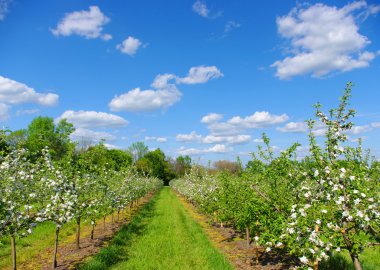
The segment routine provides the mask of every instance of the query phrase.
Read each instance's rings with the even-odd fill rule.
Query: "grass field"
[[[194,269],[218,269],[222,270],[233,269],[224,257],[214,248],[205,235],[202,229],[188,214],[180,203],[174,193],[169,187],[165,187],[149,202],[133,220],[130,224],[122,228],[107,248],[104,249],[85,265],[80,269],[111,269],[115,270],[128,269],[142,270],[157,269],[164,269],[168,270],[175,269],[187,270]]]

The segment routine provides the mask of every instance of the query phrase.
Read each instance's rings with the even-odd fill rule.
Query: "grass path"
[[[161,269],[170,270],[179,269],[184,270],[189,269],[193,270],[214,269],[221,270],[233,269],[224,257],[214,248],[205,235],[202,229],[189,215],[174,193],[169,187],[165,187],[148,203],[132,221],[130,224],[122,228],[108,247],[100,251],[92,260],[82,267],[82,269],[108,269],[117,270],[126,269],[157,270]]]

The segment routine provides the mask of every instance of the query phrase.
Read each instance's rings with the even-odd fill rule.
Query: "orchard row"
[[[95,164],[89,159],[78,159],[74,151],[69,152],[59,162],[53,161],[49,153],[49,148],[44,148],[37,159],[27,149],[15,149],[3,157],[0,166],[0,237],[11,237],[13,269],[16,269],[16,239],[33,233],[33,228],[42,222],[53,221],[56,227],[56,237],[53,262],[53,270],[57,265],[57,252],[59,232],[63,225],[75,219],[77,225],[77,245],[79,249],[80,233],[80,225],[83,220],[89,220],[92,225],[92,238],[97,221],[123,209],[148,193],[154,191],[162,186],[162,181],[155,178],[141,177],[130,166],[119,170],[110,169],[107,163],[102,166]]]
[[[204,170],[195,168],[181,179],[173,180],[171,186],[193,203],[202,211],[218,222],[230,225],[241,231],[245,231],[248,243],[252,242],[257,246],[264,246],[268,252],[274,249],[280,252],[288,252],[298,259],[298,268],[307,269],[317,269],[320,262],[328,260],[331,255],[344,249],[349,251],[355,269],[362,269],[359,255],[366,247],[378,243],[380,238],[380,162],[369,160],[369,156],[362,152],[361,142],[357,147],[346,146],[347,134],[353,124],[349,121],[354,115],[354,110],[347,110],[351,87],[349,83],[337,109],[330,110],[330,115],[325,115],[321,110],[321,106],[316,104],[316,119],[326,127],[325,143],[322,148],[313,130],[316,120],[309,120],[309,156],[301,160],[296,157],[298,143],[294,144],[286,150],[275,156],[268,137],[263,133],[264,145],[259,148],[244,171],[237,175],[223,173],[210,175]]]

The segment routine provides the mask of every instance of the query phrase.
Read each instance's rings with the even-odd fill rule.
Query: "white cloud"
[[[148,141],[155,141],[161,143],[163,143],[167,142],[167,138],[163,137],[147,136],[145,136],[145,140]]]
[[[222,119],[223,117],[223,115],[214,113],[210,113],[206,115],[207,116],[202,117],[201,122],[205,124],[212,124],[210,123],[216,122]]]
[[[212,13],[204,1],[198,0],[193,4],[192,9],[193,11],[199,15],[204,18],[214,19],[219,17],[222,16],[223,12],[221,11],[215,12]]]
[[[22,83],[0,76],[0,102],[11,104],[31,103],[35,103],[46,106],[53,106],[58,102],[59,96],[55,94],[51,93],[44,94],[38,93],[33,89]]]
[[[89,129],[83,128],[78,128],[69,136],[75,141],[79,141],[85,139],[85,140],[89,140],[94,143],[97,142],[101,141],[103,139],[107,141],[112,141],[116,140],[116,136],[107,132],[99,131],[94,131]]]
[[[193,131],[189,134],[179,134],[176,136],[176,140],[178,141],[185,142],[193,142],[200,141],[202,137],[203,136],[198,134],[194,131]]]
[[[224,122],[218,121],[211,122],[207,123],[208,129],[215,135],[236,134],[248,129],[254,129],[267,127],[282,123],[288,120],[289,117],[285,114],[279,115],[273,115],[268,112],[262,111],[260,112],[256,112],[249,116],[243,118],[239,116],[235,116]]]
[[[16,114],[17,116],[28,115],[36,114],[40,112],[40,110],[38,109],[30,109],[28,110],[17,110]]]
[[[364,136],[360,138],[356,138],[349,140],[354,143],[358,143],[360,140],[363,141],[369,138],[366,136]]]
[[[226,147],[224,144],[217,144],[213,146],[213,147],[201,149],[193,148],[189,148],[181,147],[178,151],[179,154],[182,155],[190,155],[190,156],[194,155],[198,155],[212,153],[225,153],[230,152],[234,149]]]
[[[264,142],[263,139],[262,139],[257,138],[253,140],[253,142],[258,143],[263,143]]]
[[[1,103],[0,104],[0,122],[3,122],[9,119],[9,109],[10,107],[8,105]]]
[[[2,19],[3,21],[7,12],[8,14],[9,8],[9,6],[12,1],[13,0],[0,0],[0,22]]]
[[[175,87],[171,87],[167,89],[153,90],[140,90],[140,88],[136,88],[126,93],[119,96],[115,96],[108,105],[112,111],[130,111],[134,112],[145,111],[150,111],[160,109],[164,109],[169,107],[176,103],[181,99],[182,93]]]
[[[90,6],[88,10],[83,10],[65,14],[64,18],[59,22],[56,28],[51,30],[54,35],[58,36],[62,35],[63,36],[77,35],[82,36],[88,39],[101,38],[105,40],[109,40],[113,37],[109,34],[102,34],[103,26],[111,20],[105,16],[97,6]]]
[[[184,78],[179,78],[173,74],[158,74],[151,85],[155,89],[141,90],[140,88],[136,88],[126,93],[114,97],[109,104],[110,109],[113,111],[131,111],[135,112],[144,111],[151,111],[159,109],[165,109],[177,103],[181,99],[182,94],[178,89],[175,83],[185,83],[189,84],[204,83],[211,79],[220,77],[224,75],[214,66],[201,66],[197,67],[192,67],[189,72],[188,76]]]
[[[156,76],[152,84],[150,85],[156,89],[163,89],[168,87],[169,83],[169,81],[175,78],[176,76],[173,74],[160,74]]]
[[[106,143],[103,145],[108,149],[110,150],[115,149],[121,149],[117,146],[112,144]]]
[[[194,131],[193,131],[189,134],[179,134],[176,136],[176,140],[182,142],[196,142],[206,144],[218,144],[225,143],[230,145],[247,143],[251,140],[251,136],[249,135],[241,135],[225,136],[215,135],[211,134],[204,137],[204,136],[198,134]]]
[[[81,111],[66,110],[62,115],[57,118],[57,121],[64,119],[71,123],[76,127],[83,128],[116,127],[122,127],[128,125],[128,121],[121,117],[116,115],[102,112],[91,111],[87,111],[79,110]]]
[[[380,128],[380,122],[375,122],[371,123],[371,126],[374,128]]]
[[[194,67],[190,68],[190,69],[187,76],[183,78],[178,78],[176,79],[177,83],[188,84],[194,84],[205,83],[212,79],[218,78],[224,76],[222,72],[215,66],[197,66],[199,67]]]
[[[209,16],[210,12],[210,11],[207,7],[207,5],[203,2],[198,0],[193,4],[192,8],[194,12],[203,17],[207,18]]]
[[[226,143],[230,145],[238,144],[242,144],[247,143],[251,141],[251,136],[249,135],[244,135],[226,136],[222,136],[208,135],[202,139],[202,142],[207,144],[220,143]]]
[[[117,45],[116,48],[122,52],[131,56],[135,55],[137,51],[142,44],[142,42],[138,39],[131,36],[129,36],[129,37],[122,42],[122,43]]]
[[[354,126],[349,130],[346,132],[349,134],[357,135],[358,134],[366,132],[371,131],[371,129],[372,129],[370,125],[365,125],[361,126]]]
[[[281,132],[288,133],[303,133],[308,131],[308,127],[307,123],[303,122],[290,122],[285,125],[286,126],[280,127],[276,128]]]
[[[353,69],[367,67],[370,61],[375,58],[375,53],[362,50],[370,43],[367,37],[359,34],[359,27],[355,21],[354,12],[365,9],[366,10],[371,9],[372,14],[377,13],[379,10],[372,6],[368,7],[365,1],[360,1],[351,3],[340,9],[334,6],[329,6],[319,3],[304,9],[300,7],[294,8],[288,15],[277,18],[278,31],[282,36],[290,41],[292,55],[288,56],[282,60],[277,61],[271,65],[277,69],[276,76],[282,79],[287,79],[297,75],[310,74],[315,77],[320,77],[335,71],[345,72]]]

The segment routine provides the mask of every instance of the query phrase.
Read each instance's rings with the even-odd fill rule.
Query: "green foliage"
[[[130,152],[132,156],[133,160],[133,162],[137,162],[137,161],[145,156],[149,151],[149,149],[147,145],[146,146],[144,142],[136,142],[129,146],[128,148],[128,152]]]
[[[74,146],[69,137],[71,133],[75,130],[72,124],[63,119],[55,126],[53,118],[39,116],[32,121],[29,125],[27,131],[27,138],[25,144],[28,149],[37,156],[46,146],[50,149],[53,160],[58,160],[64,157],[65,154]],[[23,143],[19,136],[23,134],[20,132],[22,134],[18,134],[18,145]]]
[[[329,111],[329,116],[322,113],[320,104],[315,105],[317,118],[326,128],[326,139],[324,148],[320,146],[313,131],[316,120],[309,120],[309,147],[311,155],[299,162],[295,152],[300,145],[296,143],[278,155],[271,146],[269,137],[263,134],[263,145],[258,146],[258,153],[252,153],[253,159],[248,163],[245,171],[241,177],[233,177],[224,173],[213,176],[198,174],[192,172],[179,179],[172,181],[170,185],[197,205],[201,210],[219,220],[233,225],[239,231],[245,227],[250,229],[256,244],[265,245],[267,252],[274,248],[280,248],[299,258],[301,268],[310,269],[320,261],[327,260],[335,253],[344,249],[348,251],[352,260],[359,269],[359,254],[373,242],[379,241],[380,233],[380,201],[379,162],[369,163],[369,154],[362,150],[360,141],[358,147],[343,146],[347,138],[347,131],[354,125],[349,119],[355,115],[355,111],[348,108],[352,84],[348,83],[338,107]]]

